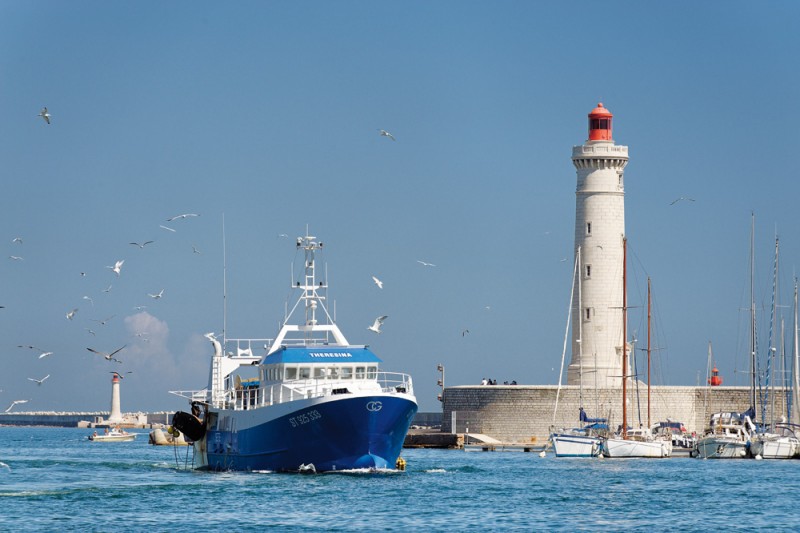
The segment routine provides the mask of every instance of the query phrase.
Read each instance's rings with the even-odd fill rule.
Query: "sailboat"
[[[614,458],[659,458],[670,457],[672,450],[671,440],[653,438],[650,428],[641,428],[629,430],[627,426],[627,368],[628,364],[627,357],[627,292],[626,261],[627,239],[623,237],[623,304],[622,308],[623,316],[622,359],[622,426],[620,434],[603,440],[602,453],[605,457]],[[648,413],[649,411],[649,377],[648,379]]]
[[[601,450],[601,434],[607,430],[606,419],[589,417],[583,408],[583,368],[580,369],[580,391],[579,426],[570,428],[555,428],[555,417],[557,412],[566,350],[566,337],[569,331],[572,309],[573,294],[571,294],[567,323],[562,354],[561,370],[559,376],[559,385],[557,392],[549,443],[552,447],[556,457],[597,457]],[[581,289],[580,278],[581,250],[578,246],[574,268],[572,291],[574,291],[576,283],[578,288],[578,309],[581,309]],[[579,361],[583,362],[582,356],[581,329],[579,329],[578,342],[580,353]],[[582,321],[578,320],[578,327],[581,328]]]
[[[762,401],[762,420],[764,424],[759,430],[751,442],[750,452],[754,458],[773,459],[787,459],[795,457],[800,451],[800,442],[791,427],[784,422],[775,422],[774,408],[770,409],[771,415],[771,423],[766,425],[766,401]],[[778,258],[779,242],[776,237],[775,248],[775,258],[773,294],[772,320],[774,324],[778,307],[777,299],[778,291]],[[768,355],[767,368],[771,367],[776,351],[771,334]],[[795,282],[794,302],[795,306],[795,322],[797,319],[797,286]],[[773,397],[775,385],[772,379],[772,384],[768,386],[768,394]],[[795,339],[797,339],[797,327],[795,323]],[[771,377],[768,372],[767,379]]]

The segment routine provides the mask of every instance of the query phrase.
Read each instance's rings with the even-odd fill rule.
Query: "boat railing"
[[[268,351],[272,345],[273,339],[233,339],[227,338],[224,344],[225,355],[232,357],[252,357],[262,355]],[[256,353],[256,350],[260,350],[260,353]]]
[[[322,378],[297,379],[255,388],[241,388],[226,391],[224,397],[225,408],[231,408],[237,410],[244,410],[280,404],[297,400],[321,397],[342,394],[349,394],[366,391],[394,394],[413,394],[413,383],[410,375],[401,373],[381,372],[376,372],[373,379],[357,380],[334,380]]]

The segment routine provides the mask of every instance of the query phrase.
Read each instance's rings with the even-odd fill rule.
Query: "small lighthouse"
[[[572,160],[577,172],[575,231],[575,257],[579,264],[573,300],[572,356],[568,371],[568,384],[604,388],[619,386],[622,373],[623,297],[623,239],[625,235],[623,171],[628,161],[628,147],[614,144],[612,133],[613,115],[601,102],[588,115],[588,140],[582,145],[573,147]]]
[[[120,375],[116,372],[112,372],[112,391],[110,415],[108,419],[108,423],[119,423],[123,422],[120,405],[120,393],[119,389],[120,383]]]

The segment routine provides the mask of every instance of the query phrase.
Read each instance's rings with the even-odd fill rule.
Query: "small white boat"
[[[92,441],[111,442],[118,442],[131,441],[135,440],[137,433],[129,433],[120,428],[114,428],[109,433],[99,434],[96,431],[87,438]]]
[[[617,437],[608,438],[603,441],[603,447],[602,452],[605,457],[614,458],[618,458],[625,457],[630,458],[634,457],[645,458],[661,458],[670,457],[672,452],[672,443],[671,439],[654,437],[651,431],[645,428],[631,429],[627,431],[627,438]]]
[[[800,441],[790,426],[784,423],[778,423],[772,432],[759,433],[751,440],[750,452],[753,457],[760,457],[764,459],[788,459],[796,457],[800,452]]]
[[[556,457],[597,457],[601,450],[601,438],[596,434],[587,428],[574,428],[552,433],[550,439]]]

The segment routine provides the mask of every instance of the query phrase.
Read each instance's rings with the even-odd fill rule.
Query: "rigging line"
[[[559,400],[565,359],[567,338],[569,331],[572,314],[575,281],[577,274],[578,264],[580,260],[580,246],[576,252],[575,261],[573,271],[573,275],[570,294],[570,298],[568,308],[568,313],[562,351],[562,355],[556,399],[553,414],[553,426],[555,426],[555,422]]]

